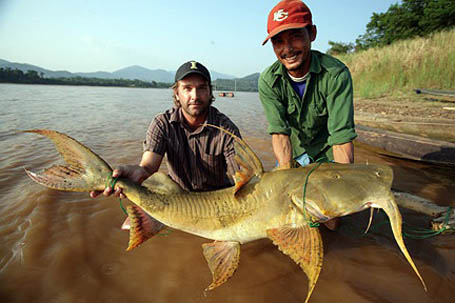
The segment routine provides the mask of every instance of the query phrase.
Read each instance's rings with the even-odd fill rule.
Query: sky
[[[72,72],[89,72],[104,71],[111,72],[133,65],[138,65],[151,69],[174,71],[183,63],[190,60],[196,60],[204,64],[209,70],[240,77],[262,71],[276,60],[271,44],[261,45],[267,34],[266,30],[268,14],[278,0],[131,0],[127,1],[105,0],[0,0],[0,58],[8,61],[31,64],[52,70],[66,70]],[[305,0],[313,15],[313,23],[317,26],[318,34],[312,48],[325,52],[329,47],[328,41],[345,42],[354,42],[358,36],[365,33],[366,26],[374,12],[379,13],[384,12],[399,0]]]

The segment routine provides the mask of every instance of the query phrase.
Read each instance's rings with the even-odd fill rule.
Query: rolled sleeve
[[[353,89],[351,76],[349,71],[346,67],[334,79],[330,88],[330,92],[327,98],[328,118],[328,131],[329,133],[328,144],[332,146],[349,142],[357,137],[355,130],[353,100]]]
[[[286,116],[286,108],[280,100],[280,98],[275,91],[267,81],[261,73],[258,86],[259,95],[264,111],[266,117],[268,121],[268,125],[267,132],[270,134],[277,133],[289,135],[291,134],[291,129],[287,121]]]
[[[160,155],[164,156],[166,149],[166,141],[164,135],[164,126],[158,118],[157,116],[152,122],[149,127],[146,134],[146,138],[143,142],[143,152],[148,151],[156,153]]]

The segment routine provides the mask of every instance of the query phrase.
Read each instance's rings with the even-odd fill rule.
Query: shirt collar
[[[174,106],[171,112],[170,117],[169,119],[171,123],[181,123],[183,127],[184,126],[183,124],[184,120],[182,111],[181,107],[178,107]],[[216,122],[216,117],[217,109],[210,105],[208,110],[208,114],[206,120],[205,119],[204,124],[206,123],[216,125],[217,121]],[[198,134],[200,133],[208,127],[203,126],[205,127],[199,128],[193,132],[191,133],[194,134]]]

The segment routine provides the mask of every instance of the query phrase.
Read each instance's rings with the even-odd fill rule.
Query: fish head
[[[334,218],[358,212],[369,207],[374,207],[376,201],[389,194],[393,176],[393,171],[389,166],[381,165],[368,165],[325,163],[323,164],[313,164],[307,167],[293,169],[293,176],[289,183],[289,193],[294,204],[303,212],[307,212],[315,220],[319,222],[324,222]]]

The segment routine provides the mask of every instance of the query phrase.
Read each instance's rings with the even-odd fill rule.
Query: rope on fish
[[[107,180],[106,181],[106,187],[110,186],[114,191],[115,184],[117,183],[118,179],[118,177],[113,178],[112,176],[109,176]],[[123,205],[122,202],[121,198],[119,196],[119,201],[120,207],[126,216],[127,215],[128,215],[126,210]]]
[[[439,230],[433,230],[425,228],[416,228],[412,227],[404,222],[403,223],[403,229],[402,233],[404,238],[414,239],[421,240],[430,238],[438,235],[442,233],[447,230],[450,214],[452,210],[452,206],[449,206],[442,226]],[[386,218],[381,222],[374,225],[370,230],[376,230],[383,225],[388,225],[390,221]]]
[[[436,236],[442,233],[447,230],[450,214],[452,210],[452,206],[449,206],[442,227],[438,230],[434,230],[423,228],[415,228],[407,227],[405,224],[403,229],[407,229],[407,231],[403,231],[403,235],[405,238],[418,239],[425,239]]]
[[[106,187],[110,186],[113,190],[115,186],[115,185],[118,180],[119,177],[112,178],[114,177],[110,176],[109,176],[105,184]],[[166,229],[166,232],[161,232],[157,235],[162,236],[169,236],[173,231],[169,229]],[[128,216],[128,214],[122,203],[122,201],[120,197],[119,200],[120,207],[125,214],[126,215]]]
[[[303,188],[303,214],[305,219],[310,227],[314,228],[320,226],[320,223],[312,221],[307,213],[306,208],[306,191],[309,178],[309,177],[322,163],[329,162],[326,158],[320,158],[315,161],[314,160],[310,155],[309,157],[311,162],[316,162],[317,164],[310,170],[306,176],[305,181]]]

